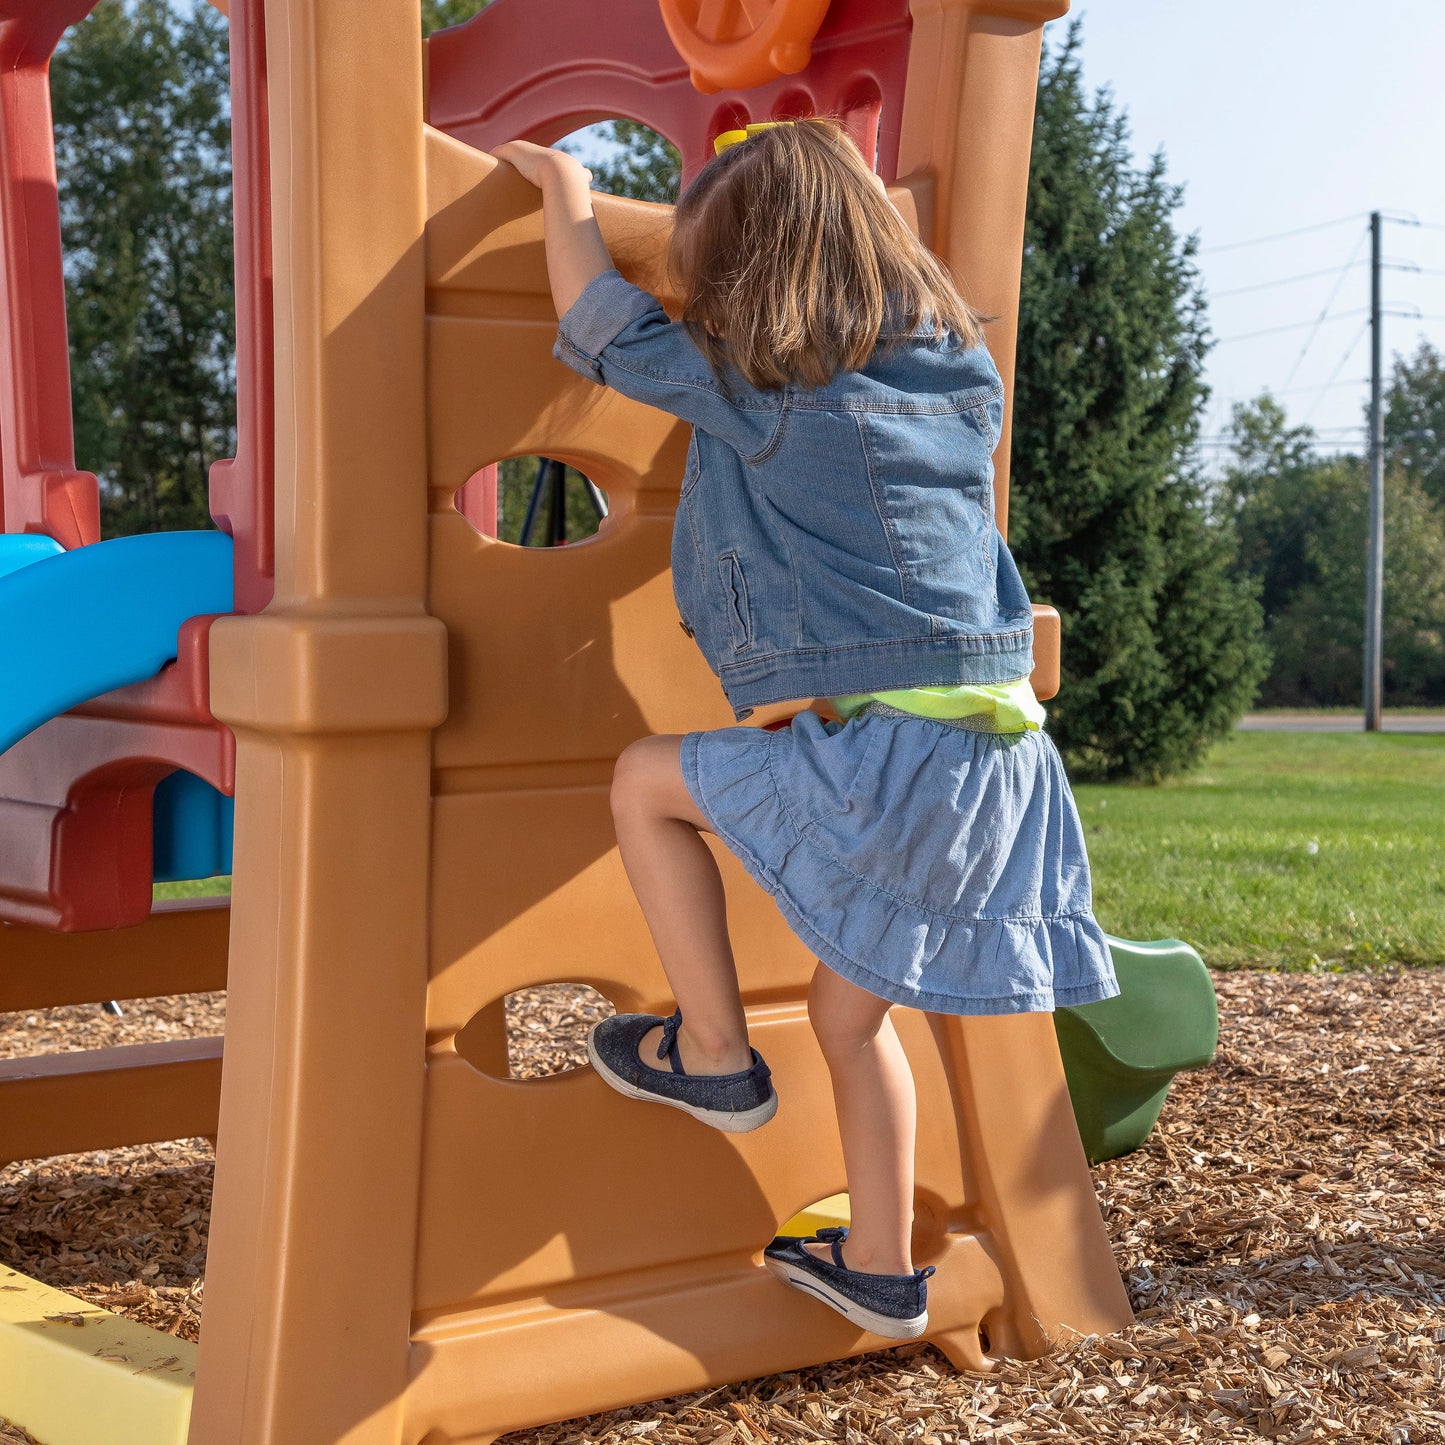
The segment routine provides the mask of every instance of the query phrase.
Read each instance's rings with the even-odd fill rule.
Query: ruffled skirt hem
[[[773,774],[777,749],[808,741],[755,729],[736,728],[684,736],[680,760],[689,792],[719,838],[774,900],[792,931],[830,969],[869,992],[899,1004],[951,1015],[991,1015],[1045,1011],[1106,999],[1119,993],[1105,936],[1087,905],[1047,915],[1019,911],[1009,916],[961,916],[925,907],[890,880],[865,877],[830,851],[829,840],[805,819],[809,800],[785,796]],[[1056,861],[1066,880],[1062,891],[1088,903],[1088,873],[1076,814],[1060,768],[1053,792],[1061,786],[1068,799],[1064,847],[1070,856]],[[901,724],[952,734],[941,745],[982,755],[1000,746],[996,739],[920,720]],[[1025,816],[1011,846],[1035,849],[1029,871],[1036,874],[1061,848],[1053,826],[1046,837],[1030,840]],[[989,758],[974,756],[972,773],[986,785]],[[870,725],[890,729],[901,725],[879,718]],[[1053,767],[1058,755],[1046,744]]]

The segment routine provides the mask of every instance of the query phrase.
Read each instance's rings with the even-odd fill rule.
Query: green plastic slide
[[[1143,1145],[1156,1121],[1176,1072],[1201,1067],[1212,1061],[1218,1040],[1218,1011],[1213,985],[1201,958],[1188,944],[1172,939],[1143,943],[1108,939],[1121,993],[1116,998],[1055,1011],[1054,1021],[1068,1085],[1085,1152],[1091,1163],[1117,1157]]]

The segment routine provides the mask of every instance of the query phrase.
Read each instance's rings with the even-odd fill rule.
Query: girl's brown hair
[[[981,340],[980,315],[960,297],[943,265],[910,232],[839,121],[822,118],[773,128],[730,147],[706,165],[678,202],[668,266],[682,297],[682,318],[717,375],[730,363],[756,389],[821,386],[839,371],[862,369],[881,340],[912,333],[926,319],[936,337],[949,329],[971,347]]]

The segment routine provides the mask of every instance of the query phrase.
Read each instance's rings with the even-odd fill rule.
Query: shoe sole
[[[928,1323],[927,1312],[908,1320],[880,1314],[857,1303],[802,1267],[766,1256],[763,1261],[768,1270],[786,1285],[809,1295],[830,1306],[853,1323],[874,1334],[888,1338],[904,1340],[918,1338],[926,1331]]]
[[[661,1104],[677,1109],[706,1124],[723,1132],[742,1133],[757,1129],[772,1119],[777,1111],[778,1097],[775,1089],[764,1103],[748,1111],[727,1113],[720,1110],[710,1110],[643,1090],[615,1073],[597,1054],[589,1031],[586,1044],[589,1060],[600,1077],[614,1090],[629,1098]]]

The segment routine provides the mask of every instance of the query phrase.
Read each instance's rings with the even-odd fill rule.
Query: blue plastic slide
[[[56,555],[63,550],[59,543],[48,537],[30,534],[2,534],[0,538],[0,578],[37,561]]]
[[[232,540],[222,532],[194,531],[119,538],[64,552],[47,538],[16,536],[0,538],[0,752],[47,720],[118,687],[151,677],[176,656],[180,625],[193,616],[232,611]]]
[[[210,531],[157,534],[117,539],[66,552],[50,538],[25,534],[0,535],[0,752],[55,715],[118,687],[151,677],[176,656],[179,627],[191,617],[232,610],[232,542],[225,534]],[[206,877],[229,870],[233,802],[200,779],[178,771],[156,787],[155,876],[159,879]]]

